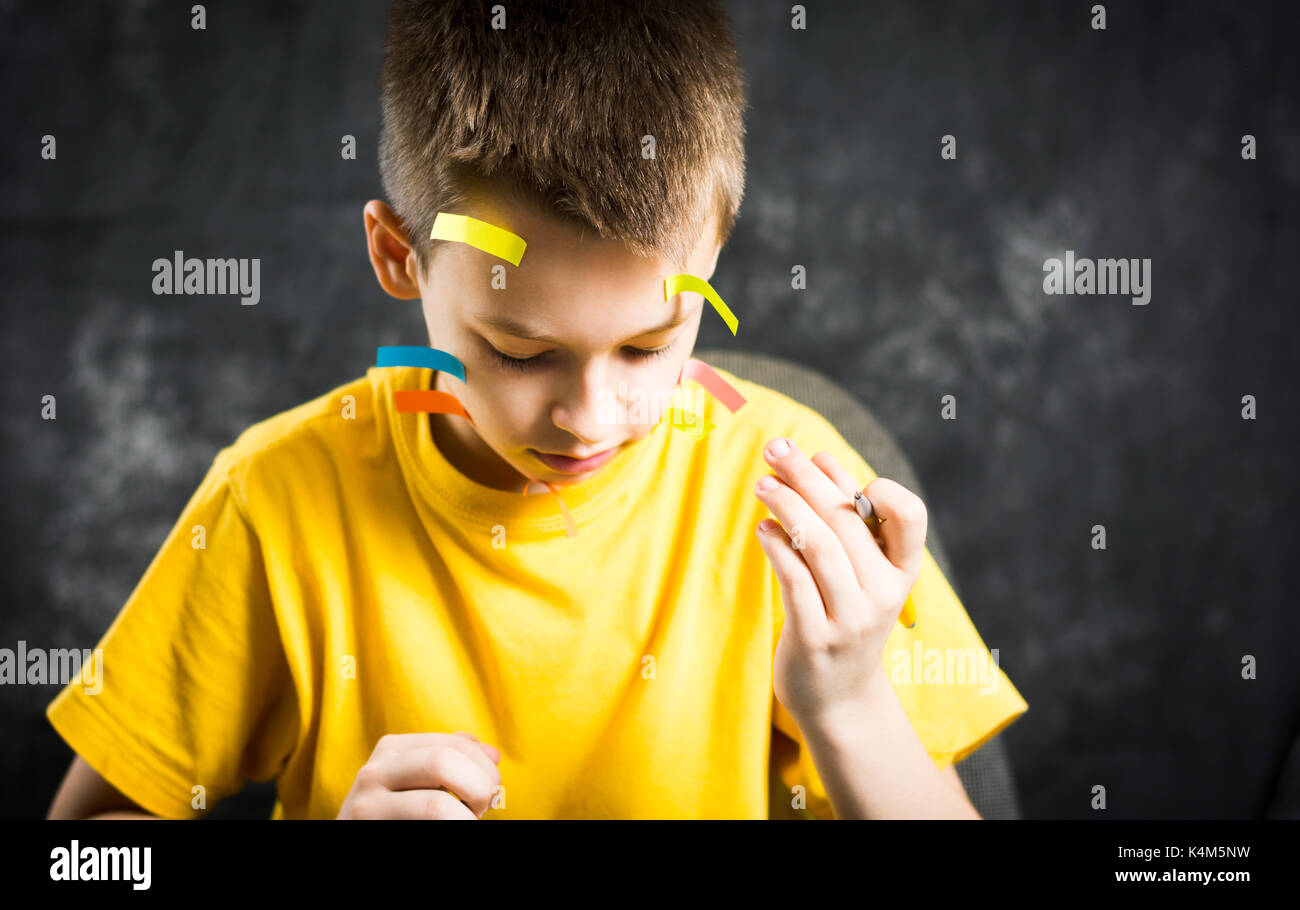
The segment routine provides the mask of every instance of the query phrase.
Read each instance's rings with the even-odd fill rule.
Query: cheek
[[[476,412],[484,413],[484,419],[479,421],[481,435],[491,434],[491,439],[506,448],[531,446],[538,426],[546,420],[546,396],[544,384],[508,373],[488,372],[489,368],[480,368],[483,381],[473,384],[473,404]],[[466,385],[464,391],[469,392],[472,386]]]

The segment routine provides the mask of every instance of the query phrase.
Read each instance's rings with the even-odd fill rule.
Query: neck
[[[485,444],[465,418],[455,415],[432,412],[429,416],[431,437],[441,453],[457,471],[477,483],[494,489],[522,492],[528,479],[501,458]],[[436,387],[442,373],[435,373],[434,390],[447,392]]]

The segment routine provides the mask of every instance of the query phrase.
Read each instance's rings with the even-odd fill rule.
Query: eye
[[[493,347],[489,346],[489,351],[496,361],[506,368],[512,369],[522,372],[526,372],[533,368],[535,364],[543,355],[538,355],[530,358],[522,359],[512,357],[505,355]]]
[[[673,342],[659,348],[647,350],[634,348],[629,349],[633,356],[639,359],[651,359],[663,356],[673,347]]]
[[[493,358],[505,368],[523,373],[538,368],[548,352],[528,358],[515,358],[504,354],[489,344],[488,349]],[[635,348],[627,348],[629,355],[638,360],[648,360],[663,356],[673,347],[671,343],[662,347],[650,350]]]

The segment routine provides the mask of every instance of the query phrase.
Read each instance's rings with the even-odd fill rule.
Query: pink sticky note
[[[746,403],[746,399],[710,367],[699,359],[690,358],[684,365],[678,380],[678,385],[684,379],[690,379],[705,387],[717,400],[734,413]]]

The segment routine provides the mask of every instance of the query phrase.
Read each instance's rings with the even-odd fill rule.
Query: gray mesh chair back
[[[772,356],[742,351],[709,348],[697,350],[693,356],[708,364],[780,392],[822,414],[858,452],[879,476],[891,478],[926,499],[924,492],[911,466],[891,436],[862,404],[827,377],[810,369]],[[985,819],[1018,819],[1022,817],[1010,763],[1000,736],[995,737],[955,767],[975,807]],[[926,544],[959,599],[961,594],[935,527],[930,525]]]

